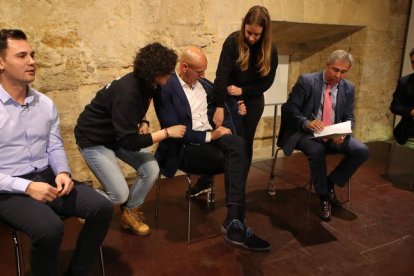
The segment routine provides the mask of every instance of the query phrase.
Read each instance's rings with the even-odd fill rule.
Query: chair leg
[[[309,195],[308,202],[308,213],[310,213],[310,208],[312,197],[312,189],[313,183],[311,179],[310,179],[308,183],[304,186],[303,185],[304,189],[307,185],[308,187],[308,191]]]
[[[19,276],[23,275],[22,274],[22,267],[21,269],[22,264],[21,251],[19,237],[17,231],[13,229],[11,229],[11,231],[13,238],[14,247],[15,251],[16,267],[16,274]]]
[[[188,196],[188,221],[187,238],[187,242],[188,246],[190,244],[191,236],[191,198],[192,197]],[[188,183],[188,195],[190,195],[191,187],[192,183],[191,180],[191,176],[190,174],[186,174],[187,179]]]
[[[414,189],[414,173],[412,176],[412,180],[410,186],[410,190],[413,191]]]
[[[347,184],[348,188],[347,186],[347,199],[346,203],[349,205],[351,197],[351,179],[348,179]]]
[[[388,156],[388,160],[386,168],[385,175],[386,176],[388,175],[389,167],[390,169],[390,164],[392,160],[391,161],[396,145],[396,141],[394,140],[392,145]]]
[[[215,202],[215,188],[214,181],[214,177],[213,175],[211,186],[210,184],[211,191],[207,193],[207,203],[210,207],[210,203],[211,204]]]
[[[102,246],[100,246],[99,249],[100,264],[102,276],[105,276],[106,275],[105,271],[104,260]]]
[[[273,196],[276,195],[275,178],[275,171],[276,159],[277,161],[279,151],[283,149],[282,148],[278,148],[276,151],[272,161],[272,164],[270,176],[268,183],[267,191],[269,195]]]
[[[156,189],[156,195],[155,212],[155,216],[157,219],[158,215],[159,204],[160,190],[160,186],[161,174],[159,174],[156,186],[157,186]]]

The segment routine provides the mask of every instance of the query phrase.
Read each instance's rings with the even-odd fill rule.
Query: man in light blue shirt
[[[112,203],[89,187],[80,184],[74,185],[66,157],[60,133],[58,113],[51,99],[28,86],[35,78],[35,67],[34,52],[21,30],[2,29],[0,33],[0,220],[18,230],[27,233],[32,239],[31,260],[32,275],[58,275],[58,261],[59,249],[63,234],[63,224],[61,218],[73,216],[84,218],[86,222],[79,235],[74,253],[66,275],[86,275],[92,265],[108,229],[112,215]]]

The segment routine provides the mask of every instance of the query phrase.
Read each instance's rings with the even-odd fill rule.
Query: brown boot
[[[140,212],[141,206],[138,207],[134,208],[124,208],[123,212],[121,216],[120,221],[121,228],[130,230],[136,234],[139,235],[146,235],[150,234],[150,229],[148,225],[144,223],[144,218],[143,213],[141,210]]]

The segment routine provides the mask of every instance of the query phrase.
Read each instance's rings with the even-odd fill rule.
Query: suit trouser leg
[[[216,174],[224,172],[225,176],[226,206],[234,205],[239,206],[244,210],[245,198],[245,186],[246,182],[248,165],[243,138],[235,135],[225,135],[219,139],[207,144],[197,145],[186,145],[184,151],[183,159],[180,165],[180,169],[190,173],[205,175],[208,174]]]
[[[245,189],[249,165],[246,153],[245,143],[242,137],[234,135],[225,135],[216,141],[216,143],[224,154],[224,170],[226,187],[227,201],[227,205],[234,205],[242,207],[244,217],[245,195]]]
[[[342,188],[355,172],[361,164],[365,162],[369,155],[369,151],[367,146],[358,140],[352,137],[348,136],[342,145],[336,145],[332,143],[327,145],[328,152],[335,154],[337,153],[345,155],[345,156],[337,166],[331,173],[328,177],[331,181]]]
[[[0,194],[0,219],[3,220],[12,227],[27,234],[31,239],[32,244],[31,251],[31,259],[30,257],[32,275],[37,276],[53,276],[58,275],[58,263],[59,249],[63,235],[63,222],[55,212],[47,205],[34,199],[27,195],[23,194]]]
[[[6,206],[18,206],[15,212],[12,211],[8,213],[6,220],[20,230],[28,234],[32,240],[32,258],[31,260],[33,275],[57,275],[58,258],[60,245],[63,233],[63,224],[59,216],[70,217],[78,217],[85,218],[85,223],[78,237],[75,250],[70,263],[69,269],[72,275],[86,275],[93,264],[99,250],[99,247],[105,237],[111,221],[113,208],[111,202],[106,198],[89,187],[81,184],[77,184],[69,195],[62,196],[49,203],[42,203],[37,201],[26,195],[14,195],[9,203],[5,203]],[[26,178],[36,181],[41,181],[46,182],[54,186],[54,175],[51,169],[46,170]],[[16,201],[24,205],[17,205]]]
[[[299,139],[296,148],[301,151],[306,155],[308,159],[311,177],[312,182],[314,185],[316,193],[320,195],[326,195],[328,192],[326,181],[327,177],[326,156],[326,150],[324,144],[318,139],[313,139],[309,136],[304,136]]]
[[[313,183],[314,183],[316,192],[320,195],[325,195],[328,193],[327,182],[327,178],[331,181],[341,187],[345,185],[358,168],[368,157],[368,147],[353,137],[348,136],[342,145],[335,145],[331,140],[324,142],[319,139],[311,139],[308,135],[299,139],[297,146],[297,149],[301,150],[308,158]],[[328,177],[327,177],[326,160],[326,154],[336,154],[342,154],[345,156],[338,165],[331,173]]]

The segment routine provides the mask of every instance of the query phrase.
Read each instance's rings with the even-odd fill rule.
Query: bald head
[[[203,63],[207,64],[207,59],[205,55],[202,50],[198,47],[194,46],[187,46],[181,51],[180,62],[182,62],[190,64],[194,64]]]
[[[200,78],[204,78],[205,74],[205,70],[207,69],[207,59],[205,55],[202,50],[198,47],[194,46],[187,46],[181,51],[179,65],[178,69],[178,73],[181,79],[185,82],[191,87],[195,85],[195,84]]]

